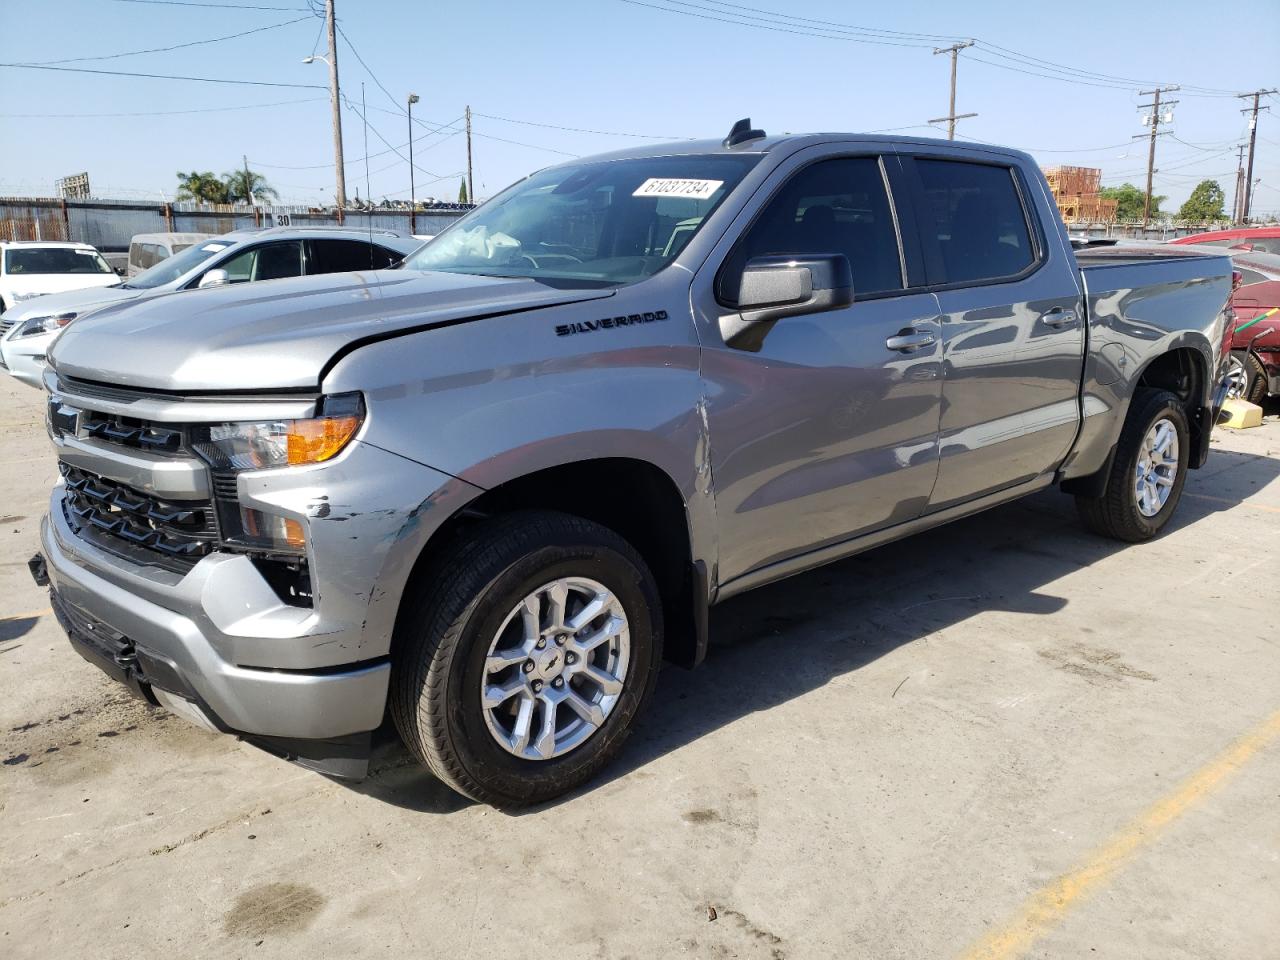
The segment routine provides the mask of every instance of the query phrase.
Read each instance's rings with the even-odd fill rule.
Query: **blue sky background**
[[[947,112],[948,57],[931,55],[931,47],[971,36],[1043,62],[1044,66],[987,48],[962,53],[957,111],[980,114],[959,124],[961,136],[1028,148],[1041,162],[1101,166],[1105,183],[1143,182],[1146,158],[1136,85],[1095,78],[1053,79],[1030,75],[1056,64],[1097,74],[1229,91],[1280,86],[1280,3],[1110,3],[1076,0],[1071,4],[949,3],[915,0],[863,5],[835,0],[736,0],[737,7],[708,0],[542,0],[536,3],[511,0],[338,0],[340,69],[344,93],[358,107],[365,82],[372,195],[408,198],[408,167],[377,135],[408,155],[404,95],[418,93],[415,154],[419,197],[455,198],[466,153],[460,118],[467,103],[474,109],[475,186],[482,198],[536,168],[569,158],[657,139],[723,135],[736,118],[747,115],[769,131],[876,130],[920,125]],[[0,68],[0,194],[51,194],[56,177],[88,169],[95,194],[138,198],[173,197],[177,169],[231,170],[246,156],[289,200],[317,203],[333,195],[326,67],[300,61],[325,43],[307,0],[235,0],[274,9],[256,10],[112,0],[0,0],[0,63],[31,63],[110,55],[269,28],[242,37],[170,51],[55,65],[306,85],[316,89],[233,85]],[[1241,100],[1179,92],[1172,135],[1160,139],[1156,187],[1175,207],[1202,177],[1217,178],[1231,200],[1238,144],[1247,133]],[[1280,97],[1259,123],[1254,213],[1280,211]],[[348,194],[366,196],[363,132],[358,114],[344,109]],[[791,14],[796,32],[760,23],[769,12]],[[843,23],[845,40],[799,34],[836,29],[812,21]],[[753,19],[751,27],[707,18]],[[934,41],[888,33],[938,34]],[[852,35],[853,26],[884,32]],[[902,133],[930,135],[923,125]]]

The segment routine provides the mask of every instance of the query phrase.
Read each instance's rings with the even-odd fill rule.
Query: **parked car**
[[[108,263],[95,248],[87,244],[46,241],[0,241],[0,313],[6,313],[16,305],[48,294],[85,288],[98,288],[118,283],[118,278]]]
[[[241,231],[195,243],[127,281],[107,287],[48,296],[9,311],[0,317],[0,367],[22,382],[39,388],[49,346],[62,329],[78,318],[106,305],[201,287],[364,268],[381,269],[397,262],[421,244],[414,238],[383,230],[371,236],[368,231],[327,228],[273,228],[255,231]]]
[[[1243,227],[1225,230],[1200,233],[1174,239],[1168,243],[1182,245],[1200,245],[1223,246],[1248,252],[1280,254],[1280,227]]]
[[[1230,394],[1260,405],[1270,395],[1280,394],[1280,255],[1251,252],[1233,252],[1232,260],[1241,279],[1231,299],[1235,315],[1229,362]]]
[[[1172,249],[1073,251],[1041,171],[1027,153],[983,145],[845,134],[769,137],[741,122],[726,139],[645,147],[543,169],[455,223],[394,270],[314,277],[121,305],[66,330],[50,352],[48,420],[63,479],[53,493],[33,566],[76,650],[137,692],[189,718],[338,776],[363,775],[372,731],[389,711],[409,749],[451,787],[500,806],[541,802],[585,782],[619,751],[666,658],[692,665],[707,652],[708,607],[739,593],[1054,485],[1075,496],[1086,527],[1128,543],[1155,537],[1175,513],[1188,471],[1204,464],[1221,402],[1232,273],[1230,258]]]
[[[128,253],[127,277],[131,278],[195,244],[211,239],[216,235],[207,233],[167,233],[136,234],[131,240]]]

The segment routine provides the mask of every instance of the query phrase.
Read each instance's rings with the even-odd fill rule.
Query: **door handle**
[[[898,334],[887,338],[885,342],[886,346],[889,350],[904,352],[912,352],[936,343],[936,335],[926,331],[918,331],[911,328],[906,328]]]
[[[1040,319],[1047,325],[1055,329],[1062,329],[1075,325],[1078,319],[1076,312],[1057,307],[1041,315]]]

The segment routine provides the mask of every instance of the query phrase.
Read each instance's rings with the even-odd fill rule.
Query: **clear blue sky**
[[[931,46],[970,36],[1030,58],[976,47],[960,57],[958,111],[980,115],[959,125],[961,135],[1028,148],[1041,162],[1099,166],[1107,183],[1142,182],[1147,157],[1136,85],[1078,75],[1071,82],[1029,75],[1059,67],[1123,78],[1182,84],[1171,135],[1159,143],[1156,190],[1177,205],[1201,177],[1217,177],[1231,201],[1237,144],[1247,132],[1238,99],[1188,94],[1187,86],[1233,91],[1280,86],[1280,4],[1273,0],[1227,4],[1167,0],[1159,4],[1076,1],[1069,4],[956,3],[914,0],[862,5],[834,0],[640,0],[448,0],[338,0],[339,25],[394,102],[339,39],[342,90],[358,106],[364,80],[370,124],[401,151],[409,135],[402,99],[410,90],[421,96],[414,118],[452,128],[415,144],[416,164],[443,180],[418,172],[418,196],[455,197],[466,156],[460,118],[467,103],[474,110],[476,193],[486,197],[527,172],[560,160],[642,142],[622,132],[659,139],[724,135],[733,120],[746,115],[769,131],[875,130],[920,124],[947,113],[948,57],[931,55]],[[112,0],[0,0],[0,63],[39,62],[109,55],[223,37],[298,19],[296,23],[185,49],[60,64],[68,67],[316,85],[316,89],[246,86],[0,68],[0,194],[50,194],[54,178],[87,169],[97,195],[172,197],[178,170],[230,171],[244,155],[290,200],[315,202],[333,195],[326,67],[300,63],[324,39],[306,0],[205,0],[207,6]],[[1259,126],[1255,211],[1280,211],[1280,98],[1273,96]],[[408,197],[408,167],[370,131],[372,196]],[[366,196],[360,117],[344,109],[348,194]],[[148,116],[100,116],[249,106],[255,108]],[[791,15],[791,31],[769,13]],[[536,124],[610,132],[576,133]],[[279,9],[232,9],[233,2]]]

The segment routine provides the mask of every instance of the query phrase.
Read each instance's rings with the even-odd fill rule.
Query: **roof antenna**
[[[729,148],[753,140],[764,138],[766,134],[764,130],[752,128],[750,118],[743,118],[736,122],[728,135],[722,142],[724,147]]]

